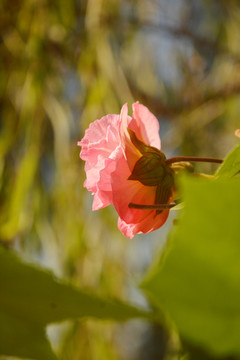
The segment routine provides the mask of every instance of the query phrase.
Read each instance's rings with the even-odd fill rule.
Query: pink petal
[[[129,167],[132,170],[134,166],[137,161],[142,155],[139,150],[135,147],[131,141],[130,136],[127,129],[129,128],[134,132],[138,139],[142,141],[147,145],[153,146],[160,149],[159,124],[157,119],[146,107],[142,105],[137,102],[133,104],[133,116],[131,119],[128,115],[128,111],[127,104],[123,105],[120,116],[120,135],[122,144],[126,157]]]
[[[136,233],[134,230],[135,225],[131,224],[129,224],[125,223],[119,216],[118,221],[118,227],[119,229],[125,237],[132,239]]]
[[[92,205],[92,209],[93,211],[98,210],[111,204],[111,192],[109,192],[101,191],[97,189],[97,191],[94,196],[93,204]]]
[[[128,109],[127,104],[124,104],[121,110],[120,117],[120,125],[119,129],[121,140],[122,146],[130,169],[132,170],[134,166],[137,161],[141,156],[141,154],[137,148],[133,145],[129,135],[128,130],[127,131],[130,121],[131,123],[131,119],[128,115]]]
[[[129,224],[127,223],[119,217],[118,222],[118,226],[123,235],[129,238],[133,238],[136,234],[144,233],[148,233],[153,231],[161,227],[166,221],[168,217],[169,211],[170,210],[165,210],[160,214],[156,216],[152,214],[150,214],[146,217],[142,221],[135,224]]]
[[[120,142],[120,139],[118,130],[120,119],[119,115],[110,114],[101,118],[100,120],[97,120],[90,124],[89,128],[85,132],[85,134],[82,140],[77,145],[82,147],[80,154],[81,159],[91,164],[96,164],[98,161],[98,156],[101,155],[106,158],[107,158]]]
[[[121,145],[118,145],[114,151],[113,151],[108,159],[105,159],[104,167],[103,169],[99,171],[99,179],[97,185],[97,191],[95,197],[92,208],[93,210],[97,210],[101,208],[109,205],[112,204],[112,190],[111,175],[113,171],[115,171],[118,161],[121,157],[124,158],[124,156]]]
[[[90,124],[89,128],[87,129],[83,138],[78,144],[81,148],[80,156],[85,162],[86,179],[84,185],[88,190],[94,193],[96,198],[93,203],[93,210],[109,205],[111,202],[111,192],[109,192],[111,185],[111,181],[109,173],[111,169],[107,162],[114,156],[116,148],[120,146],[119,125],[120,119],[119,115],[110,114]]]
[[[134,131],[137,137],[146,144],[153,146],[160,149],[160,145],[159,127],[159,123],[157,119],[148,109],[148,108],[143,105],[137,102],[132,105],[133,111],[132,119],[129,125],[129,128]]]
[[[117,162],[115,170],[111,173],[112,185],[112,201],[115,208],[121,218],[128,223],[136,223],[143,220],[148,214],[153,213],[153,210],[149,210],[135,209],[129,208],[129,202],[140,204],[154,204],[155,199],[156,187],[145,186],[138,181],[132,180],[127,180],[131,173],[128,166],[126,159],[122,156]]]

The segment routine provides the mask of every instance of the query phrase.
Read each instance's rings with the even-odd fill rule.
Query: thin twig
[[[156,210],[160,210],[169,209],[177,205],[176,203],[164,204],[154,204],[150,205],[144,204],[138,204],[130,202],[128,206],[129,208],[140,209]]]
[[[180,156],[175,156],[177,157],[173,157],[166,160],[166,164],[170,164],[178,162],[183,162],[187,161],[192,162],[203,162],[214,163],[218,163],[220,164],[224,161],[221,159],[212,158],[202,157],[198,157]]]

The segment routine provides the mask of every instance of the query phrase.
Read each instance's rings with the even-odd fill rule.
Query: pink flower
[[[148,233],[162,226],[168,217],[169,210],[158,210],[149,208],[148,205],[161,204],[169,204],[172,200],[173,178],[173,172],[170,167],[165,164],[166,157],[160,150],[159,123],[153,114],[144,106],[138,103],[133,103],[133,117],[128,116],[127,104],[123,105],[120,115],[108,115],[90,124],[90,127],[86,130],[85,135],[78,145],[82,147],[80,154],[81,159],[86,162],[85,169],[87,177],[84,186],[94,194],[94,199],[92,209],[97,210],[108,205],[113,204],[119,216],[118,227],[125,236],[131,238],[138,233]]]

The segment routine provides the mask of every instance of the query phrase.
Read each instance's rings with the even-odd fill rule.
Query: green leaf
[[[89,292],[75,288],[69,285],[60,282],[50,273],[33,266],[22,263],[14,254],[0,247],[0,338],[5,340],[1,341],[0,352],[3,354],[49,360],[55,359],[55,356],[50,349],[50,346],[46,339],[44,328],[47,324],[70,318],[89,317],[122,321],[137,317],[146,318],[151,318],[151,314],[121,301],[97,296]]]
[[[240,172],[240,145],[238,145],[230,152],[222,164],[218,169],[216,173],[216,176],[221,177],[230,178]]]
[[[183,217],[179,220],[179,226],[174,229],[170,238],[169,246],[166,253],[150,271],[142,284],[142,288],[146,291],[154,303],[162,310],[166,311],[175,324],[181,335],[186,341],[205,348],[209,352],[219,355],[240,354],[240,343],[239,339],[240,329],[240,240],[239,230],[240,184],[239,179],[217,180],[213,181],[188,177],[183,179],[183,195],[185,206]]]
[[[2,310],[0,313],[0,353],[5,355],[32,358],[40,360],[56,360],[57,358],[53,353],[43,328],[31,322],[26,321],[25,319],[21,319],[15,316],[16,315],[12,316]]]

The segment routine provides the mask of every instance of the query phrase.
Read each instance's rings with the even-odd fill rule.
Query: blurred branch
[[[213,53],[224,56],[236,62],[240,62],[240,55],[233,52],[228,49],[221,46],[216,42],[208,39],[204,37],[200,36],[195,33],[194,33],[188,28],[184,26],[179,27],[175,27],[164,24],[158,23],[159,24],[149,23],[145,23],[141,22],[137,24],[140,26],[145,27],[150,30],[151,28],[153,31],[157,30],[166,32],[173,36],[178,37],[184,37],[189,39],[196,45],[200,47],[205,48],[212,51]]]
[[[195,109],[211,101],[216,101],[226,100],[239,94],[240,92],[240,83],[233,86],[226,87],[216,90],[212,90],[207,93],[200,98],[195,99],[190,102],[180,103],[175,105],[171,105],[165,104],[158,98],[151,98],[146,94],[139,89],[132,83],[130,83],[130,87],[134,96],[134,98],[138,100],[143,103],[148,103],[153,112],[160,114],[163,116],[169,116],[169,117],[177,115],[181,113],[193,111]]]

